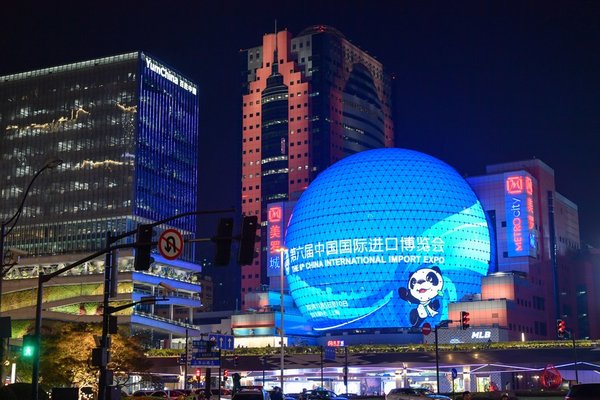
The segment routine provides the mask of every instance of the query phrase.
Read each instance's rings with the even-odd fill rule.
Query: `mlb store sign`
[[[445,344],[477,343],[498,342],[503,342],[508,341],[508,330],[496,327],[480,327],[465,330],[459,329],[438,329],[438,343]],[[435,338],[430,335],[424,337],[424,343],[431,344],[435,344]]]

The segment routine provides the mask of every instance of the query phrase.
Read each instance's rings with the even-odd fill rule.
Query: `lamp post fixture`
[[[30,181],[23,195],[17,210],[9,219],[1,222],[0,241],[0,294],[2,293],[2,285],[3,279],[13,265],[10,265],[5,271],[5,248],[4,250],[5,239],[12,231],[16,225],[23,211],[25,201],[32,186],[35,181],[42,172],[48,169],[52,169],[62,164],[62,160],[55,158],[46,162],[44,166],[39,170],[37,172]],[[0,295],[0,316],[2,313],[2,296]]]
[[[60,165],[63,161],[57,158],[54,158],[47,161],[44,166],[35,173],[25,190],[16,212],[8,219],[0,223],[0,315],[2,315],[3,280],[14,264],[15,263],[5,266],[5,239],[13,230],[23,212],[25,201],[34,182],[42,172],[48,169],[53,169]],[[3,370],[4,360],[4,338],[0,338],[0,384],[4,383],[4,374]]]
[[[284,255],[287,249],[284,247],[280,247],[279,251],[280,253],[280,312],[281,316],[280,337],[280,383],[281,389],[283,392],[284,380],[284,316],[285,311],[284,306]]]

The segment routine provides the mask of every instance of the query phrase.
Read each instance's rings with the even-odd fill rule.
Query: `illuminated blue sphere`
[[[418,327],[427,322],[433,324],[448,318],[448,303],[461,300],[465,295],[480,292],[481,277],[487,274],[490,260],[490,239],[488,225],[483,208],[469,185],[452,167],[433,157],[416,151],[394,148],[386,148],[362,152],[339,161],[318,176],[302,195],[296,204],[286,232],[286,247],[285,270],[291,294],[296,304],[316,330],[357,329],[395,327]]]

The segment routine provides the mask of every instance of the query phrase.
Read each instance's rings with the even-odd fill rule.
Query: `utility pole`
[[[103,305],[102,331],[99,349],[94,349],[99,356],[99,377],[98,400],[106,400],[106,389],[109,384],[107,373],[107,364],[109,361],[109,339],[108,335],[109,325],[109,319],[110,315],[108,311],[109,305],[110,295],[112,291],[113,276],[117,272],[115,267],[117,263],[115,262],[116,255],[114,250],[106,253],[105,259],[104,278]],[[109,249],[114,242],[110,232],[107,232],[106,245]]]
[[[436,393],[440,395],[440,389],[439,368],[439,357],[438,334],[438,330],[441,326],[443,328],[449,326],[447,325],[453,322],[452,320],[442,320],[442,321],[435,325],[434,330],[435,349],[436,365],[436,380],[437,388]]]
[[[436,388],[437,388],[436,392],[439,396],[440,392],[440,388],[439,369],[439,356],[438,335],[438,330],[439,326],[437,325],[436,325],[434,330],[435,344],[436,368]]]
[[[321,344],[320,349],[320,372],[321,384],[321,388],[323,388],[324,382],[324,360],[323,347]],[[307,399],[302,399],[305,400]]]
[[[188,358],[188,347],[189,335],[189,331],[186,327],[185,347],[185,354],[184,375],[184,389],[187,389],[187,384],[188,384],[187,380],[188,374],[188,365],[189,361]]]

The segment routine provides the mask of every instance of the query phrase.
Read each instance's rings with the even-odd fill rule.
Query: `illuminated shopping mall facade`
[[[319,176],[296,202],[270,204],[269,212],[267,251],[277,262],[269,263],[273,283],[282,273],[290,288],[285,290],[288,343],[311,341],[318,343],[341,337],[346,344],[415,342],[423,339],[417,334],[425,323],[435,326],[446,320],[453,321],[439,338],[444,343],[497,342],[516,340],[552,340],[557,338],[556,321],[561,319],[576,338],[598,338],[600,334],[598,315],[599,278],[594,273],[598,260],[580,248],[577,206],[557,191],[552,168],[537,159],[488,166],[485,175],[464,179],[451,167],[425,154],[403,149],[380,149],[367,151],[340,161]],[[244,343],[257,343],[257,336],[271,335],[274,342],[281,322],[278,284],[267,290],[246,296],[253,312],[233,317],[232,328]],[[460,330],[461,312],[469,312],[471,331]],[[271,242],[286,243],[283,259],[278,246]],[[429,286],[422,286],[419,280],[432,282]]]
[[[172,68],[141,51],[0,77],[0,171],[0,215],[4,221],[15,212],[33,175],[51,156],[63,160],[60,166],[39,176],[26,199],[21,218],[6,239],[5,248],[17,248],[26,254],[6,274],[2,296],[2,312],[13,319],[13,337],[18,337],[28,329],[34,314],[36,277],[41,272],[48,274],[105,247],[107,232],[122,233],[134,230],[139,223],[149,223],[197,208],[198,89],[196,85]],[[148,271],[134,271],[132,249],[121,250],[118,259],[118,292],[114,300],[125,304],[149,295],[166,295],[169,301],[159,307],[167,310],[166,317],[157,317],[152,306],[124,310],[119,316],[119,323],[128,323],[136,330],[153,330],[156,340],[185,335],[186,329],[192,329],[193,308],[201,306],[200,296],[201,288],[197,276],[202,267],[193,263],[193,250],[187,247],[181,260],[170,261],[158,255]],[[44,287],[44,320],[100,321],[103,286],[104,258],[99,256],[50,281]],[[171,225],[188,237],[194,236],[196,220],[193,216],[172,221]]]

